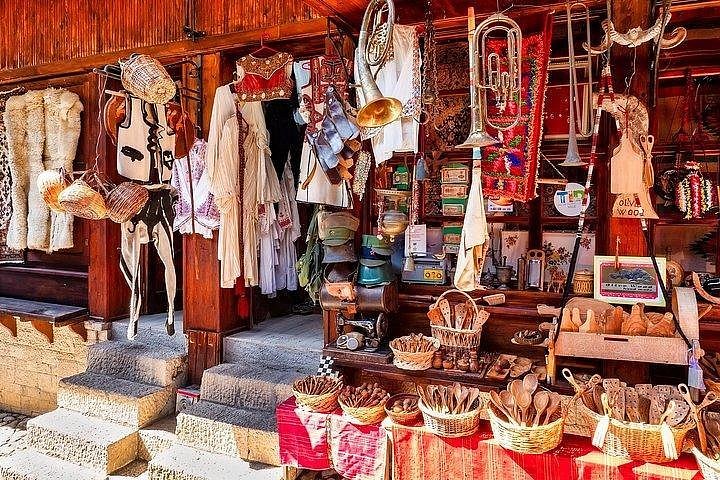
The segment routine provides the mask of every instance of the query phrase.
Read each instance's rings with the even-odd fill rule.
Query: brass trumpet
[[[517,23],[505,15],[498,13],[492,15],[475,27],[474,8],[470,7],[468,11],[468,29],[471,103],[471,133],[465,141],[456,148],[476,148],[500,143],[499,140],[488,134],[485,128],[485,123],[500,131],[509,129],[516,125],[521,117],[521,103],[520,99],[513,121],[508,125],[501,125],[493,121],[487,113],[487,90],[494,93],[496,106],[501,111],[505,110],[510,99],[515,95],[520,93],[522,74],[521,68],[522,60],[522,33]],[[487,53],[487,42],[491,35],[500,32],[507,38],[507,71],[501,71],[502,58],[496,53]]]
[[[402,110],[402,104],[399,99],[383,96],[378,87],[370,67],[379,67],[384,63],[392,46],[395,12],[393,0],[371,0],[365,11],[359,36],[357,52],[358,79],[366,104],[358,111],[357,122],[359,126],[369,128],[381,127],[392,122],[400,117]]]

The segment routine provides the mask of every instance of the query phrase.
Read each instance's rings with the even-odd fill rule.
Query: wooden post
[[[647,106],[650,79],[648,67],[648,58],[650,43],[646,43],[634,49],[619,45],[613,45],[611,52],[611,63],[614,89],[616,93],[623,93],[626,88],[626,80],[632,78],[628,94],[634,95]],[[648,255],[648,247],[645,243],[639,220],[615,218],[611,216],[610,219],[605,251],[609,254],[614,254],[616,237],[620,237],[621,243],[621,254],[643,256]],[[613,2],[612,20],[617,30],[623,33],[634,27],[648,28],[650,9],[650,2]],[[612,212],[615,195],[608,194],[608,213]],[[612,150],[619,140],[617,139],[608,145],[608,160],[612,155]]]
[[[633,49],[618,45],[613,46],[611,52],[611,63],[615,93],[624,93],[626,89],[626,79],[631,79],[628,94],[635,96],[647,106],[650,77],[648,67],[648,58],[650,42]],[[646,245],[639,219],[612,218],[611,213],[615,195],[610,194],[607,188],[608,209],[606,214],[610,215],[609,231],[606,237],[606,253],[614,255],[616,238],[620,238],[620,255],[644,256],[648,254],[650,246]],[[650,20],[650,2],[613,2],[612,19],[617,30],[623,32],[635,27],[647,28]],[[603,375],[607,377],[622,378],[630,384],[647,382],[650,376],[649,364],[633,362],[605,361]],[[608,161],[612,154],[613,148],[619,143],[617,138],[608,145]],[[610,175],[606,177],[609,186]]]
[[[199,384],[204,370],[222,362],[222,338],[229,332],[238,330],[247,324],[247,319],[241,319],[237,312],[234,290],[219,288],[220,266],[218,259],[218,236],[216,232],[212,240],[206,239],[199,235],[183,235],[184,315],[184,330],[188,337],[188,347],[190,382]],[[189,88],[197,88],[197,82],[202,82],[203,111],[200,123],[206,138],[209,127],[215,90],[222,84],[222,59],[220,53],[201,56],[201,78],[194,79],[186,75],[184,80]]]
[[[91,318],[98,321],[113,321],[128,315],[130,291],[120,269],[120,226],[108,219],[97,221],[87,221],[89,233],[88,244],[89,259],[88,264],[88,307]],[[87,130],[82,135],[93,144],[86,158],[85,167],[90,168],[95,162],[95,144],[102,127],[96,120],[98,116],[98,95],[105,96],[104,92],[100,92],[98,87],[105,83],[103,78],[98,75],[88,74],[87,101],[84,102],[85,110],[83,114],[89,118]],[[117,183],[119,179],[113,146],[107,136],[103,133],[98,144],[98,169],[112,181]]]

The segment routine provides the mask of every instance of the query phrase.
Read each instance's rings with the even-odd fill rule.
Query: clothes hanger
[[[249,54],[256,58],[268,58],[280,52],[264,44],[265,39],[269,38],[268,33],[263,33],[260,37],[260,48]]]

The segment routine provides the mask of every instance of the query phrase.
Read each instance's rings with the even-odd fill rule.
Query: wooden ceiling
[[[439,20],[466,16],[468,7],[474,7],[477,15],[494,13],[499,7],[501,11],[509,8],[508,15],[512,16],[519,11],[526,11],[535,7],[544,7],[564,12],[565,6],[565,1],[552,0],[438,0],[430,0],[434,18]],[[358,32],[364,11],[370,0],[300,0],[321,15],[337,17],[346,23],[353,31]],[[720,18],[720,0],[674,0],[672,4],[673,22],[684,21],[701,18],[703,22],[714,21]],[[423,21],[425,8],[427,0],[394,0],[398,23],[405,24],[417,23]],[[581,0],[590,8],[605,8],[606,0]],[[648,0],[614,0],[620,1],[639,2]],[[656,4],[660,4],[661,0],[656,0]]]

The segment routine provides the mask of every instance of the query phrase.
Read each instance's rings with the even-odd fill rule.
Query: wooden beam
[[[139,48],[127,49],[93,55],[87,57],[10,70],[0,71],[0,85],[33,79],[88,72],[95,68],[111,63],[115,63],[119,58],[127,57],[132,53],[142,53],[150,55],[162,61],[167,61],[181,57],[219,52],[223,50],[236,48],[257,43],[264,34],[266,41],[289,40],[300,39],[322,35],[326,33],[327,22],[325,17],[311,20],[279,25],[271,27],[218,35],[207,36],[195,42],[187,40]]]

